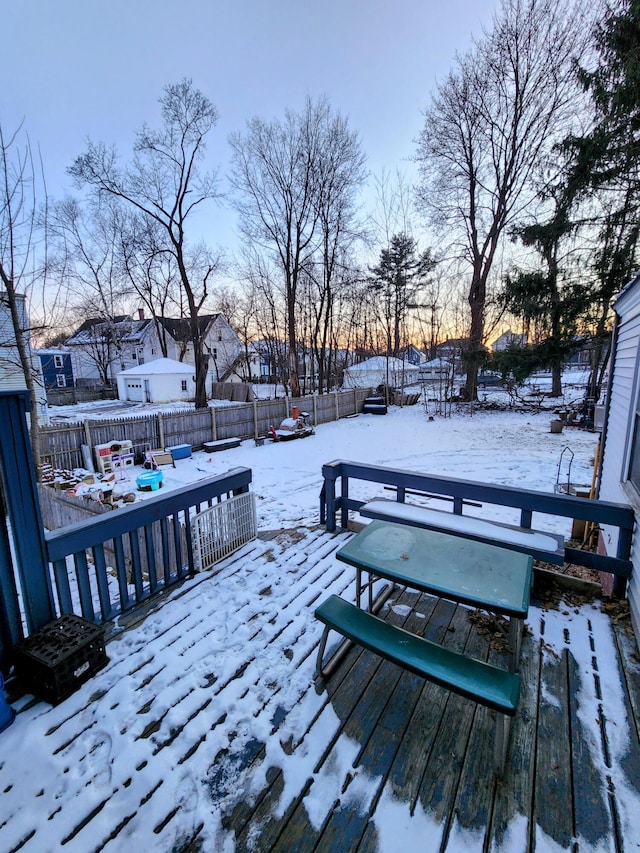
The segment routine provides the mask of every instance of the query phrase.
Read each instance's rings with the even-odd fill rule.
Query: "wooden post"
[[[164,449],[165,445],[164,432],[164,428],[162,414],[158,411],[157,418],[158,422],[159,444],[160,448]]]
[[[355,388],[353,389],[354,403],[354,414],[357,414],[358,412],[357,390],[356,388]]]
[[[93,450],[91,438],[90,425],[90,421],[85,419],[83,423],[86,441],[90,451]]]
[[[215,411],[215,407],[211,407],[212,429],[212,440],[217,442],[217,427]]]
[[[4,495],[13,538],[15,561],[13,568],[9,565],[2,565],[2,574],[18,576],[22,595],[22,603],[28,631],[32,632],[42,627],[55,617],[52,589],[48,568],[48,560],[27,422],[29,400],[27,391],[0,392],[0,466],[6,487]],[[3,586],[0,590],[0,603],[3,595],[11,595],[11,589]],[[0,558],[4,562],[8,557],[4,545],[0,550]],[[11,607],[2,607],[4,617],[10,616]]]
[[[313,401],[313,422],[314,426],[317,425],[317,394],[314,394],[312,399]]]
[[[257,405],[257,401],[254,396],[253,402],[253,406],[254,428],[254,439],[258,439],[259,436],[258,431],[258,422]]]

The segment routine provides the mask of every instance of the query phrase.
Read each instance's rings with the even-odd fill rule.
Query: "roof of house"
[[[109,328],[115,331],[120,341],[133,342],[140,340],[147,329],[154,321],[150,318],[135,320],[128,316],[119,316],[110,321],[103,318],[93,318],[86,320],[72,335],[66,342],[67,344],[78,345],[95,342],[97,338],[97,331],[100,327]],[[156,318],[174,340],[179,341],[189,340],[191,336],[190,321],[186,318]],[[209,327],[221,314],[212,314],[210,315],[203,315],[198,318],[199,331],[201,335],[205,335]]]
[[[128,369],[119,372],[117,376],[128,375],[151,375],[164,374],[168,375],[183,374],[195,375],[195,370],[194,366],[168,358],[159,358],[141,365],[137,365]]]

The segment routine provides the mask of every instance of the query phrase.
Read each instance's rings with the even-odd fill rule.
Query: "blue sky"
[[[116,144],[123,155],[129,155],[134,130],[144,121],[156,126],[159,112],[157,101],[164,85],[190,76],[218,107],[220,119],[208,142],[208,160],[219,167],[223,183],[229,156],[227,137],[256,115],[269,119],[283,116],[285,109],[300,110],[307,96],[326,95],[333,107],[349,117],[351,127],[358,131],[371,173],[407,168],[434,83],[446,75],[457,52],[464,53],[483,24],[489,27],[496,0],[322,0],[136,0],[27,0],[16,2],[3,1],[3,55],[0,73],[0,121],[6,135],[23,119],[33,147],[40,146],[50,196],[56,199],[73,189],[65,170],[84,147],[85,138]],[[232,241],[233,213],[223,207],[211,214],[211,242],[226,245]]]

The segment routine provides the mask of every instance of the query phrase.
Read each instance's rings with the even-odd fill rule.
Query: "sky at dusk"
[[[40,148],[49,197],[56,200],[75,189],[65,170],[83,149],[87,138],[115,145],[128,159],[134,132],[145,120],[153,127],[159,124],[158,100],[165,85],[188,77],[216,104],[221,118],[208,140],[207,161],[219,170],[224,191],[230,152],[228,134],[242,129],[251,117],[282,118],[286,109],[301,110],[306,97],[327,96],[333,108],[348,116],[351,127],[359,133],[370,173],[376,176],[399,169],[411,176],[411,159],[422,123],[422,114],[437,81],[445,77],[457,53],[464,53],[483,26],[490,26],[496,0],[366,0],[238,0],[229,3],[218,0],[112,0],[108,3],[75,0],[12,2],[3,0],[3,59],[0,74],[0,122],[6,138],[23,120],[33,148]],[[232,242],[234,213],[224,204],[210,213],[211,243],[225,246]]]

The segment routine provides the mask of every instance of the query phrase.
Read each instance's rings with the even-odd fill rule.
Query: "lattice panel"
[[[195,569],[201,571],[209,569],[226,556],[257,536],[257,526],[255,496],[250,491],[219,502],[194,516],[193,521],[193,536]]]

